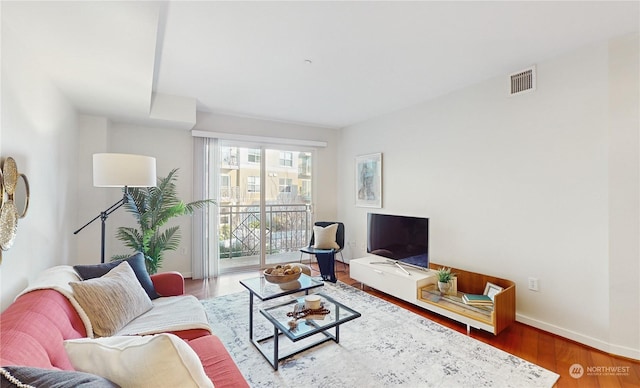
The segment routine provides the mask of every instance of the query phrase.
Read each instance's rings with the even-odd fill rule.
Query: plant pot
[[[438,281],[438,289],[439,289],[441,293],[446,294],[450,288],[451,286],[450,282],[442,282]]]

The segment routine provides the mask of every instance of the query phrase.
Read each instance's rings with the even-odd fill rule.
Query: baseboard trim
[[[635,349],[619,345],[613,344],[564,328],[542,321],[538,320],[522,314],[516,314],[516,321],[557,335],[597,349],[607,353],[636,360],[640,360],[640,349]]]

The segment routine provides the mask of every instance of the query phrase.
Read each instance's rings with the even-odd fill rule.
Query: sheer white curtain
[[[218,217],[218,206],[207,206],[205,211],[195,213],[192,222],[192,278],[197,279],[204,279],[217,276],[219,271],[217,257],[218,233],[211,233],[217,229],[216,221]],[[214,199],[218,204],[219,182],[219,175],[218,138],[194,137],[194,170],[193,181],[195,197],[205,199]]]
[[[208,198],[213,199],[220,204],[220,142],[250,144],[260,147],[266,145],[283,145],[289,147],[301,147],[312,150],[327,146],[327,142],[310,140],[276,138],[195,130],[191,130],[194,141],[194,157],[193,178],[194,198]],[[193,217],[192,236],[192,278],[197,279],[205,279],[218,276],[220,272],[218,243],[219,237],[218,231],[219,211],[219,206],[210,206],[203,212],[196,212]]]

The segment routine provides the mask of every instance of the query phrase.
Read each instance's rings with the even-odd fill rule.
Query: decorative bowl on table
[[[297,280],[300,276],[302,272],[300,268],[297,266],[287,264],[285,265],[278,265],[272,268],[268,268],[263,271],[264,276],[267,281],[271,283],[278,284],[289,283]]]

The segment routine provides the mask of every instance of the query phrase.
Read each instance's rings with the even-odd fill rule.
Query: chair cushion
[[[336,241],[336,235],[338,227],[337,223],[324,227],[320,226],[313,226],[314,239],[314,243],[313,247],[320,249],[339,249],[340,247]]]
[[[149,274],[146,268],[144,255],[139,252],[134,255],[124,260],[120,260],[94,265],[77,265],[73,267],[83,280],[86,280],[103,276],[122,262],[125,261],[129,263],[142,287],[143,287],[150,299],[155,299],[160,296],[155,289]]]
[[[128,262],[124,261],[102,277],[78,282],[70,282],[75,298],[90,319],[95,335],[103,337],[113,335],[133,319],[151,309],[153,305],[148,296],[138,281]]]

